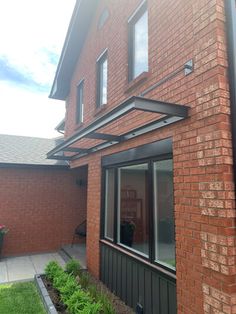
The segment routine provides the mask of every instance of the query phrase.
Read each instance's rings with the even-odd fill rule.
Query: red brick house
[[[81,0],[76,3],[51,92],[51,98],[66,100],[65,141],[47,154],[49,158],[69,161],[71,169],[79,169],[83,166],[88,166],[87,205],[87,263],[89,270],[107,284],[109,288],[140,313],[236,313],[236,266],[235,199],[234,176],[236,129],[235,119],[236,109],[235,83],[236,73],[236,13],[234,0],[182,0],[112,1]]]
[[[42,252],[59,250],[65,244],[71,243],[73,234],[76,226],[85,220],[86,214],[86,187],[78,185],[78,180],[85,179],[86,169],[80,168],[80,170],[70,171],[66,162],[50,160],[46,159],[46,153],[62,140],[60,140],[8,135],[0,135],[0,219],[1,223],[6,225],[10,230],[5,239],[4,244],[3,255],[7,256],[12,255],[22,255],[28,253]]]

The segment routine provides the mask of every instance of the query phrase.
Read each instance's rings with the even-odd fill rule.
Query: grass
[[[31,313],[38,314],[46,314],[45,310],[38,294],[35,284],[32,282],[20,282],[22,283],[4,284],[0,284],[0,313],[3,314],[33,314]]]

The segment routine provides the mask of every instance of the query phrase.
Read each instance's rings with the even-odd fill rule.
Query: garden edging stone
[[[58,313],[52,301],[44,284],[41,278],[41,276],[40,274],[36,274],[34,278],[36,283],[37,288],[43,301],[44,306],[48,314],[56,314]]]

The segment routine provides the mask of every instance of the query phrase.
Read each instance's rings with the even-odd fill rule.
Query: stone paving
[[[5,283],[23,280],[28,280],[33,279],[35,274],[40,274],[44,273],[44,269],[46,265],[49,261],[54,260],[58,262],[61,266],[65,266],[65,261],[60,255],[60,254],[55,252],[55,253],[38,254],[25,256],[15,257],[4,258],[0,260],[0,284]]]

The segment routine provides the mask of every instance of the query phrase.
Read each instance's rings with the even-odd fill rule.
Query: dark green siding
[[[101,279],[109,288],[113,292],[119,296],[126,304],[135,309],[137,303],[140,303],[144,309],[144,314],[177,314],[176,305],[176,287],[175,280],[151,268],[129,256],[105,244],[101,244]]]

